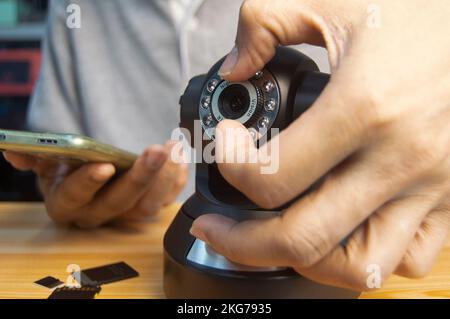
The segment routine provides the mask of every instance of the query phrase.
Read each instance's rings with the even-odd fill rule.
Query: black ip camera
[[[164,289],[167,297],[173,298],[356,298],[359,293],[350,290],[327,286],[312,281],[300,275],[290,268],[284,267],[251,267],[234,263],[214,251],[206,244],[190,235],[189,231],[194,220],[203,214],[214,212],[239,221],[254,219],[268,218],[281,214],[284,209],[266,210],[258,207],[232,186],[221,176],[216,164],[201,162],[196,165],[196,192],[183,205],[164,236]],[[216,125],[224,119],[236,120],[245,126],[257,142],[264,137],[270,140],[273,128],[284,129],[311,106],[329,81],[329,75],[320,72],[313,60],[294,49],[279,47],[274,58],[260,71],[246,82],[231,83],[221,78],[217,73],[224,59],[217,62],[206,75],[200,75],[192,78],[180,100],[180,126],[194,136],[196,123],[200,122],[202,133],[208,138],[199,146],[192,142],[193,147],[204,148],[208,141],[214,139]]]

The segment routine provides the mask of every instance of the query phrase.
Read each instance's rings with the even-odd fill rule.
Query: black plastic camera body
[[[301,276],[292,269],[284,267],[258,268],[235,264],[215,252],[204,243],[191,236],[189,231],[194,220],[201,215],[214,212],[239,221],[272,217],[282,213],[282,208],[275,210],[265,210],[258,207],[232,186],[221,176],[215,164],[201,162],[196,165],[196,192],[183,205],[167,231],[164,240],[164,289],[167,297],[173,298],[356,298],[359,293],[353,291],[322,285]],[[259,72],[252,79],[238,83],[230,83],[221,79],[217,73],[224,59],[218,61],[207,74],[193,77],[180,100],[180,127],[188,130],[192,138],[196,132],[195,123],[200,123],[202,133],[212,140],[215,133],[214,128],[223,118],[237,120],[247,127],[256,141],[262,137],[271,138],[272,128],[284,129],[311,106],[329,81],[329,75],[319,72],[317,65],[309,58],[296,50],[283,47],[279,47],[274,58]],[[209,141],[204,141],[199,148],[205,147]]]

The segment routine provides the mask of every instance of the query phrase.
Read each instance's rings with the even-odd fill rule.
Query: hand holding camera
[[[320,44],[327,47],[333,71],[330,83],[311,108],[262,148],[268,148],[276,140],[280,147],[280,168],[274,175],[261,175],[258,164],[226,163],[217,165],[225,179],[261,207],[271,209],[291,201],[326,174],[322,184],[304,197],[294,202],[281,216],[268,219],[237,222],[222,215],[204,215],[195,220],[191,233],[207,242],[217,251],[237,263],[258,266],[291,266],[301,274],[323,283],[367,291],[368,270],[375,264],[380,270],[381,281],[393,273],[409,277],[422,277],[429,271],[448,236],[450,225],[450,78],[449,72],[450,40],[448,36],[450,7],[444,0],[440,5],[422,7],[420,1],[379,1],[381,22],[379,28],[373,28],[367,22],[368,1],[343,3],[334,1],[263,1],[245,1],[242,7],[236,45],[225,61],[219,73],[230,82],[247,81],[275,55],[276,46],[303,43]],[[224,131],[228,128],[242,128],[242,122],[224,120],[218,124],[216,130]],[[230,140],[252,140],[251,134],[245,130],[235,130],[239,136]],[[230,142],[220,138],[226,134],[217,134],[217,144]],[[249,148],[254,147],[252,143],[239,143]],[[425,58],[432,53],[433,59]]]

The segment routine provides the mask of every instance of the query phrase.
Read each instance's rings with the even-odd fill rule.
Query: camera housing
[[[260,71],[247,81],[238,83],[230,83],[220,78],[218,71],[224,59],[217,62],[206,75],[199,75],[190,80],[185,92],[180,99],[181,112],[180,117],[180,127],[188,130],[194,134],[194,120],[200,120],[204,131],[210,138],[214,138],[214,127],[224,118],[236,120],[245,126],[251,131],[257,131],[260,137],[268,134],[271,128],[278,128],[282,130],[303,113],[314,101],[329,81],[329,75],[319,72],[317,65],[308,57],[293,49],[282,47],[277,49],[275,57]]]
[[[289,267],[252,267],[236,264],[219,255],[204,243],[190,235],[189,230],[194,220],[203,214],[210,213],[220,214],[239,221],[274,217],[282,213],[283,208],[268,210],[258,207],[232,186],[222,177],[215,163],[209,164],[203,162],[196,164],[196,191],[184,204],[167,231],[164,240],[164,290],[168,298],[354,298],[360,294],[350,290],[321,285],[301,276]],[[224,59],[217,62],[207,74],[192,78],[180,100],[180,126],[194,136],[196,132],[195,123],[201,120],[201,130],[207,138],[199,147],[191,138],[192,147],[203,148],[215,137],[215,128],[222,119],[232,119],[240,122],[248,129],[257,144],[264,136],[268,141],[272,136],[272,128],[283,130],[311,106],[329,81],[329,74],[321,73],[313,60],[296,50],[279,46],[273,59],[260,71],[247,81],[238,83],[230,83],[220,78],[218,71]]]

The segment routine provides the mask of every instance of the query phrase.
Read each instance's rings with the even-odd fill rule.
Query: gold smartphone
[[[89,162],[108,163],[112,163],[118,170],[122,171],[131,167],[137,158],[137,155],[97,141],[91,138],[75,134],[45,133],[38,133],[22,131],[17,131],[0,129],[0,151],[10,151],[54,160],[67,162],[72,165],[81,165]]]

